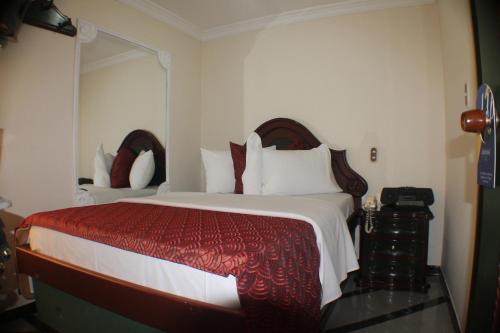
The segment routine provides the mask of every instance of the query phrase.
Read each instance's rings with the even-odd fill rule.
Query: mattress
[[[301,196],[254,196],[227,194],[185,193],[169,193],[146,198],[128,199],[122,201],[160,204],[174,206],[237,212],[261,215],[278,216],[301,219],[312,224],[316,235],[320,257],[320,279],[323,290],[322,306],[341,296],[340,282],[346,278],[348,272],[358,269],[358,265],[346,223],[346,218],[353,210],[352,196],[342,193]],[[133,283],[166,292],[216,305],[232,308],[240,308],[235,276],[224,277],[187,266],[131,252],[45,228],[33,226],[29,232],[30,249],[72,264]]]
[[[91,185],[85,184],[87,185],[79,185],[75,198],[75,205],[80,206],[99,204],[110,203],[123,198],[134,197],[140,197],[151,196],[157,194],[158,186],[149,186],[142,189],[120,188],[108,188]]]

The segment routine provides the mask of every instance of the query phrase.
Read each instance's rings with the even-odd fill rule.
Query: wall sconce
[[[488,188],[495,188],[496,182],[496,174],[497,168],[496,161],[497,149],[496,145],[497,141],[496,137],[499,119],[496,111],[493,92],[487,84],[482,84],[479,89],[476,104],[476,109],[463,112],[461,116],[461,126],[462,130],[472,133],[478,133],[481,138],[481,147],[478,164],[478,170],[477,183]]]

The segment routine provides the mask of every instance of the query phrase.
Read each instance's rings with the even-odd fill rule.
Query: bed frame
[[[158,291],[101,274],[31,251],[28,245],[16,246],[18,269],[19,273],[28,275],[46,284],[98,306],[157,329],[170,332],[237,332],[244,331],[244,313],[239,309],[234,310]],[[311,132],[298,122],[284,118],[276,118],[266,122],[255,130],[262,137],[263,146],[276,145],[279,150],[310,149],[319,146],[320,142]],[[353,196],[355,210],[359,210],[361,206],[361,198],[367,191],[367,182],[348,165],[345,150],[335,150],[331,149],[332,167],[336,181],[343,190]],[[348,222],[355,227],[358,218],[350,218]],[[124,142],[129,138],[134,141],[135,136],[133,131]]]
[[[255,131],[261,138],[263,147],[275,145],[278,150],[287,150],[310,149],[318,147],[321,143],[305,126],[293,120],[286,118],[275,118],[264,123],[258,127]],[[331,155],[333,173],[338,184],[345,193],[350,193],[353,197],[355,210],[360,209],[362,196],[367,192],[368,187],[366,181],[350,167],[347,161],[345,150],[338,150],[330,149]]]

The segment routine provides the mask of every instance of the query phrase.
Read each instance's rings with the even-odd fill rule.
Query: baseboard
[[[453,297],[452,297],[444,274],[439,266],[436,266],[439,271],[439,274],[442,281],[442,283],[445,287],[446,295],[448,297],[449,301],[448,303],[450,311],[450,314],[454,314],[452,316],[453,326],[455,327],[455,331],[459,332],[463,332],[463,330],[460,322],[458,319],[458,315],[456,311],[456,308]]]

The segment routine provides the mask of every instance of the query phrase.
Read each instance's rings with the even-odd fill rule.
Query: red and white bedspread
[[[330,202],[311,198],[298,197],[222,195],[172,193],[162,196],[131,200],[109,205],[61,210],[33,215],[25,221],[25,225],[32,225],[55,230],[121,249],[175,262],[205,271],[225,276],[229,274],[236,277],[238,293],[242,307],[249,317],[254,329],[263,325],[268,329],[274,327],[283,331],[299,331],[314,330],[318,322],[320,306],[340,296],[339,282],[344,279],[347,272],[357,268],[356,258],[346,225],[344,212]]]

